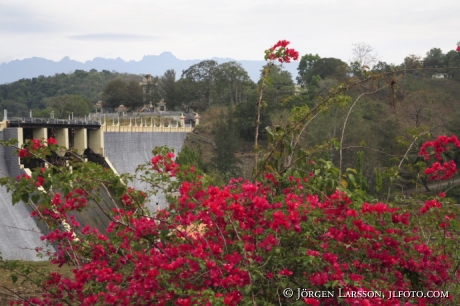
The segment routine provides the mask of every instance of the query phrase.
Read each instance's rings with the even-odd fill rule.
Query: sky
[[[460,0],[397,0],[378,1],[372,0],[214,0],[85,0],[73,1],[51,0],[0,0],[0,63],[26,58],[37,57],[58,61],[67,56],[74,60],[83,62],[98,57],[140,61],[145,55],[158,55],[166,51],[172,52],[179,59],[231,58],[237,60],[263,60],[265,50],[280,40],[285,39],[291,42],[290,46],[302,55],[310,53],[326,57],[336,57],[348,62],[352,59],[353,44],[363,43],[372,47],[379,60],[400,65],[408,54],[420,55],[422,59],[431,48],[441,48],[444,53],[454,50],[460,40]]]

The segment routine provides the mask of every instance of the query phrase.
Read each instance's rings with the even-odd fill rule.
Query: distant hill
[[[141,61],[125,61],[120,58],[113,59],[97,58],[83,63],[73,60],[68,57],[64,57],[61,61],[57,62],[42,58],[36,57],[20,60],[16,60],[6,63],[0,64],[0,84],[10,83],[25,78],[33,78],[41,75],[46,76],[51,76],[57,73],[71,73],[77,69],[88,71],[92,69],[114,71],[122,73],[142,74],[149,73],[156,76],[162,76],[166,70],[171,69],[175,70],[177,78],[181,76],[182,71],[203,60],[181,60],[177,58],[170,52],[164,52],[159,55],[145,55]],[[263,61],[242,60],[238,61],[248,73],[252,80],[255,82],[259,81],[261,68],[267,62]],[[294,80],[297,75],[298,62],[289,64],[284,64],[286,69],[291,72]],[[225,62],[234,61],[234,59],[226,58],[211,58],[220,64]]]

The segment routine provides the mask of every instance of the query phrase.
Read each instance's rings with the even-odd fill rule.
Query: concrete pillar
[[[87,135],[88,133],[88,139],[89,139],[88,143],[88,147],[93,151],[98,154],[100,154],[104,156],[104,131],[101,129],[89,129]]]
[[[180,117],[180,126],[183,127],[185,126],[185,117],[183,113],[182,114]]]
[[[55,131],[55,138],[57,142],[58,145],[66,148],[64,149],[61,149],[56,152],[59,156],[63,156],[65,155],[65,149],[68,149],[69,149],[69,139],[68,128],[56,128]]]
[[[201,117],[200,116],[198,113],[196,113],[195,118],[195,126],[199,125],[199,121]]]
[[[84,151],[88,146],[88,140],[87,133],[87,129],[77,129],[75,130],[74,139],[74,147],[77,151],[77,154],[81,155],[85,152]]]
[[[23,128],[18,126],[17,131],[18,147],[21,148],[24,143],[24,137]]]
[[[37,129],[33,129],[33,138],[35,139],[44,140],[42,139],[47,140],[48,138],[47,128],[35,128]]]

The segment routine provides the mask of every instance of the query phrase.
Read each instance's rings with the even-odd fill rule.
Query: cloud
[[[11,34],[28,34],[51,33],[56,32],[60,30],[59,26],[49,21],[45,18],[38,16],[32,11],[28,9],[22,7],[18,7],[9,5],[2,5],[0,11],[0,33]]]
[[[93,34],[89,34],[69,36],[69,38],[74,40],[89,41],[121,41],[119,40],[126,41],[138,41],[147,40],[158,39],[158,37],[146,35],[129,34],[117,33],[97,33]]]

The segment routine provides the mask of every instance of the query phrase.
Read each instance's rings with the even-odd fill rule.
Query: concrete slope
[[[0,203],[1,207],[0,220],[0,249],[3,259],[19,259],[31,261],[40,260],[36,255],[35,247],[44,246],[43,242],[40,240],[41,232],[34,219],[30,217],[31,210],[23,201],[13,206],[11,194],[7,192],[5,187],[0,186]],[[13,150],[0,145],[0,174],[2,177],[7,176],[11,176],[15,177],[23,172],[17,164],[17,156],[13,155]],[[9,135],[11,131],[0,131],[0,139],[4,139],[16,138]]]
[[[106,132],[104,135],[105,155],[115,168],[119,174],[126,173],[134,174],[137,167],[150,161],[153,156],[151,151],[157,146],[167,146],[174,149],[176,156],[181,150],[187,134],[186,132],[171,132],[149,133],[136,132],[130,133]],[[151,198],[148,204],[150,210],[154,212],[158,204],[159,208],[164,208],[167,204],[163,194],[157,194],[157,196]],[[143,190],[149,186],[138,182],[133,182],[132,187]]]

